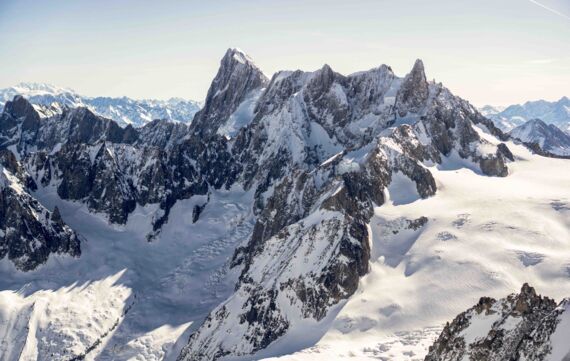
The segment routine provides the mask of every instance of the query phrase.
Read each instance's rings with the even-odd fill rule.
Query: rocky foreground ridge
[[[498,300],[485,296],[473,307],[457,316],[452,322],[447,324],[439,337],[429,351],[425,361],[450,361],[457,360],[482,361],[517,360],[540,361],[544,360],[563,361],[570,359],[570,346],[567,341],[570,334],[570,299],[566,299],[558,303],[551,299],[537,294],[534,288],[525,283],[520,292]]]

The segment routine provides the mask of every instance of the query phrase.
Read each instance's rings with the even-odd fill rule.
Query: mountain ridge
[[[528,101],[522,104],[517,104],[504,107],[498,107],[486,106],[481,108],[483,114],[494,121],[496,125],[504,131],[509,131],[529,120],[538,118],[548,124],[553,124],[566,133],[570,133],[570,100],[566,95],[555,101],[548,101],[544,100]]]
[[[509,133],[509,135],[526,143],[536,143],[542,150],[561,156],[570,156],[570,135],[569,135],[561,130],[554,124],[547,124],[539,119],[531,119],[525,123],[514,128]]]

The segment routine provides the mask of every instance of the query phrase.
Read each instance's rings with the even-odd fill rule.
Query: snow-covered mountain
[[[200,102],[178,98],[173,98],[166,100],[154,100],[150,99],[136,100],[125,97],[116,98],[108,97],[88,97],[80,95],[70,89],[56,87],[48,84],[38,83],[21,83],[13,87],[0,89],[0,109],[2,109],[5,103],[11,100],[17,95],[22,95],[37,107],[38,112],[43,116],[49,116],[61,112],[63,107],[75,108],[80,107],[86,107],[96,114],[115,120],[121,127],[130,124],[136,127],[140,127],[156,119],[163,119],[180,122],[190,123],[194,115],[200,108]]]
[[[486,106],[480,109],[483,114],[494,121],[496,126],[505,131],[509,131],[531,119],[540,119],[549,124],[553,124],[565,132],[570,134],[570,99],[567,97],[563,97],[559,100],[554,102],[550,102],[543,100],[533,101],[529,101],[523,104],[512,105],[505,108],[498,107]]]
[[[191,125],[156,120],[139,127],[124,127],[83,107],[63,110],[45,118],[21,95],[7,102],[0,120],[0,148],[11,155],[31,184],[22,189],[46,209],[53,210],[49,218],[79,236],[76,252],[66,252],[66,236],[52,240],[53,250],[42,259],[34,257],[32,247],[24,251],[37,262],[24,269],[10,256],[0,260],[0,352],[9,360],[79,359],[116,360],[253,360],[279,356],[293,360],[335,359],[340,357],[410,359],[424,356],[444,322],[454,317],[482,294],[501,295],[528,281],[557,298],[570,286],[568,275],[570,189],[568,160],[541,157],[501,132],[472,106],[439,83],[427,82],[423,62],[418,59],[409,73],[399,78],[388,65],[349,75],[338,74],[327,65],[314,72],[282,71],[268,79],[247,54],[237,49],[227,49],[204,103]],[[5,247],[15,246],[26,229],[6,227],[14,236],[5,240]]]
[[[539,119],[532,119],[525,123],[512,129],[509,133],[512,137],[528,143],[536,143],[542,149],[551,153],[565,156],[570,155],[570,135],[562,131],[556,126],[553,124],[547,124]]]

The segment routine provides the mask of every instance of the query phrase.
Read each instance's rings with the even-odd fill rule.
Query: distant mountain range
[[[529,101],[522,104],[512,105],[505,108],[487,105],[479,109],[482,114],[494,121],[497,126],[502,130],[507,132],[518,126],[519,126],[532,119],[540,119],[548,124],[553,124],[565,132],[570,134],[570,99],[566,96],[555,102],[550,102],[543,100]]]
[[[547,124],[539,119],[532,119],[523,124],[516,127],[509,132],[510,136],[528,143],[534,143],[539,144],[540,148],[551,153],[565,156],[570,155],[570,135],[561,130],[553,124]]]
[[[157,100],[151,99],[137,100],[126,97],[89,97],[81,95],[72,90],[41,83],[20,83],[18,85],[0,90],[0,109],[4,108],[4,104],[13,99],[15,95],[22,95],[33,104],[40,115],[47,116],[62,112],[63,108],[86,107],[98,115],[115,120],[119,125],[124,126],[130,124],[139,128],[155,119],[162,119],[179,122],[190,123],[194,115],[201,107],[200,102],[178,98],[173,98],[166,100]]]

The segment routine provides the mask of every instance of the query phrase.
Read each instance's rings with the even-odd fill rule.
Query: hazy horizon
[[[316,70],[326,63],[339,73],[348,74],[386,64],[392,67],[397,75],[404,76],[411,68],[416,58],[424,60],[427,77],[443,83],[455,93],[477,106],[490,105],[502,106],[540,99],[554,101],[570,94],[570,2],[562,0],[504,0],[500,4],[487,0],[476,2],[441,0],[428,3],[418,0],[410,0],[394,4],[387,1],[362,1],[350,4],[338,1],[274,1],[270,6],[258,0],[241,2],[221,1],[211,5],[195,1],[182,3],[170,1],[159,4],[147,1],[101,1],[93,3],[84,0],[42,4],[27,0],[20,1],[6,0],[0,6],[0,65],[3,71],[0,77],[0,89],[22,82],[40,82],[73,89],[82,95],[164,99],[174,97],[203,100],[227,47],[237,47],[247,52],[268,77],[279,70]]]

